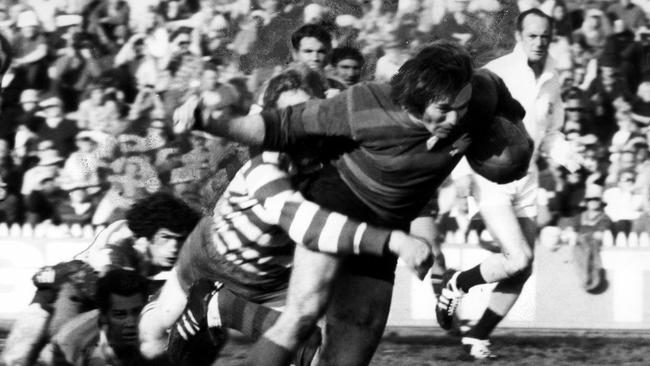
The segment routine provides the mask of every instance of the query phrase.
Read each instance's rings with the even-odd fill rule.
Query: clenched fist
[[[406,264],[422,281],[434,262],[432,251],[430,245],[423,240],[409,235],[402,231],[394,230],[391,234],[388,245],[390,251],[403,260]]]
[[[195,112],[200,102],[200,98],[196,95],[192,95],[180,106],[174,110],[173,115],[173,130],[175,134],[181,134],[191,130],[196,121],[195,120]]]

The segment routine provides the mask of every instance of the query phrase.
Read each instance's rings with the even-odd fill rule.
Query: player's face
[[[526,55],[529,61],[535,63],[544,62],[547,56],[551,38],[551,23],[546,19],[536,15],[529,15],[523,20],[521,32],[517,32],[517,41],[521,44]]]
[[[129,296],[123,296],[115,294],[111,294],[110,302],[111,306],[107,315],[107,322],[108,326],[107,333],[108,339],[111,345],[121,347],[133,347],[137,349],[139,344],[138,335],[138,318],[142,309],[145,304],[145,300],[143,294],[136,294]]]
[[[448,131],[456,125],[461,118],[465,115],[472,93],[472,88],[469,82],[454,98],[445,98],[429,104],[425,110],[421,122],[433,135],[439,129],[443,129]]]
[[[319,71],[323,69],[325,60],[328,50],[328,48],[322,42],[315,38],[311,37],[305,37],[300,40],[299,49],[293,51],[293,56],[295,61],[307,64],[311,69]]]
[[[154,235],[149,246],[149,250],[152,264],[165,268],[171,268],[175,264],[178,254],[180,246],[185,237],[181,233],[176,233],[164,228],[160,228]]]
[[[338,76],[342,79],[347,86],[353,85],[359,82],[361,75],[361,71],[362,65],[358,60],[350,59],[345,59],[338,62],[336,66],[336,72]]]

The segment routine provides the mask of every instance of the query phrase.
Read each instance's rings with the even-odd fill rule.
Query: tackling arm
[[[161,290],[160,296],[146,305],[142,312],[139,323],[140,350],[143,356],[149,359],[153,359],[161,356],[165,353],[167,345],[167,331],[175,322],[180,316],[186,304],[186,294],[182,289],[176,273],[176,269],[173,269],[171,275],[164,285]]]

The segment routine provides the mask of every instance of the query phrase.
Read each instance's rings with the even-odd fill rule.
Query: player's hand
[[[173,130],[175,134],[181,134],[191,130],[195,122],[195,118],[194,114],[198,106],[200,99],[198,95],[191,95],[183,104],[174,110],[173,117]]]
[[[579,146],[576,144],[558,137],[552,144],[552,146],[548,154],[551,160],[557,164],[563,166],[572,173],[579,170],[584,160],[579,150]]]
[[[416,274],[419,279],[423,280],[433,263],[433,256],[430,245],[424,240],[409,235],[402,231],[395,230],[391,234],[388,245],[391,252],[403,260],[412,271]]]

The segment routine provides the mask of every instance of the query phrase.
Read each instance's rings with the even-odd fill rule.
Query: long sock
[[[256,340],[268,329],[274,324],[280,315],[279,311],[267,307],[247,300],[222,287],[217,296],[220,317],[222,326],[227,328],[236,330]]]
[[[503,316],[499,315],[493,311],[491,309],[487,308],[479,320],[466,335],[469,337],[480,339],[488,339],[490,335],[503,318]]]
[[[276,321],[280,315],[280,312],[271,308],[249,301],[224,288],[217,293],[217,299],[219,312],[220,324],[223,327],[236,330],[249,337],[256,340],[260,338]],[[296,359],[294,363],[298,366],[308,366],[316,354],[321,344],[321,337],[320,333],[321,329],[317,327],[311,337],[296,351]],[[269,347],[265,346],[259,352],[266,351]],[[263,337],[259,341],[267,338]]]
[[[457,287],[466,293],[468,292],[471,287],[481,284],[485,284],[486,282],[481,273],[480,268],[480,264],[470,269],[462,272],[458,275],[456,283]]]
[[[261,337],[255,344],[250,351],[246,363],[247,366],[289,366],[293,358],[292,352],[284,348],[265,337]]]

